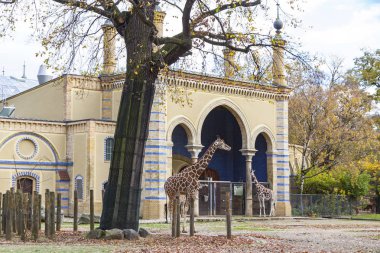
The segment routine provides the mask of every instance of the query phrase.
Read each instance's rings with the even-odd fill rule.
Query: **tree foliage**
[[[340,164],[347,164],[352,161],[355,161],[366,155],[366,146],[368,142],[373,136],[373,127],[371,119],[366,115],[371,109],[371,101],[366,93],[359,88],[358,85],[348,84],[343,80],[342,83],[331,82],[336,78],[327,78],[319,70],[308,74],[303,73],[299,78],[299,81],[302,85],[295,84],[296,87],[289,101],[289,142],[302,146],[302,160],[298,165],[299,176],[301,183],[301,193],[303,190],[303,185],[305,180],[316,176],[322,173],[329,171]],[[326,84],[324,80],[328,80]]]

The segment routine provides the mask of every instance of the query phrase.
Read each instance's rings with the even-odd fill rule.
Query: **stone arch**
[[[196,135],[196,130],[194,126],[190,120],[187,117],[183,116],[177,116],[170,121],[169,126],[166,132],[167,132],[167,134],[166,139],[169,144],[171,142],[172,134],[176,126],[181,125],[184,129],[185,130],[188,137],[188,144],[190,145],[195,143],[195,138],[197,134]]]
[[[220,98],[211,101],[205,106],[200,115],[198,119],[196,141],[197,143],[201,143],[201,139],[202,127],[206,118],[213,109],[220,106],[226,108],[235,118],[240,128],[242,137],[242,149],[248,149],[251,145],[251,141],[249,137],[249,125],[246,118],[244,114],[241,110],[238,105],[235,104],[232,100],[225,98]]]
[[[53,155],[56,163],[57,161],[58,163],[59,159],[58,153],[57,151],[53,144],[46,138],[43,136],[39,134],[31,132],[19,132],[12,135],[8,136],[5,140],[0,143],[0,149],[8,142],[14,138],[20,136],[32,136],[40,140],[46,144],[49,148]]]
[[[24,177],[29,177],[34,179],[36,184],[36,191],[39,192],[40,188],[40,176],[35,173],[34,173],[30,171],[25,171],[27,172],[17,172],[17,173],[12,175],[12,187],[16,189],[18,188],[16,186],[17,178]]]
[[[251,143],[253,143],[253,149],[254,147],[255,141],[259,134],[263,134],[263,135],[266,140],[268,147],[268,152],[274,152],[275,150],[275,139],[274,135],[270,129],[270,128],[265,125],[261,124],[256,127],[255,128],[252,132],[251,137]]]

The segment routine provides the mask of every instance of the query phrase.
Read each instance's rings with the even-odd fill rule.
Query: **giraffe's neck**
[[[207,167],[217,149],[214,143],[206,150],[206,151],[203,156],[199,159],[198,164],[199,165],[197,169],[196,167],[197,173],[197,175],[200,176]]]

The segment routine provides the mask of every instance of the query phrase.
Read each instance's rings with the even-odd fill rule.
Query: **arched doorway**
[[[186,132],[186,131],[182,125],[177,125],[174,129],[172,133],[172,138],[171,138],[173,143],[172,152],[172,173],[174,174],[178,173],[181,169],[191,164],[191,155],[189,151],[187,150],[186,146],[188,143],[188,136]]]
[[[256,138],[255,142],[255,146],[256,152],[252,159],[252,167],[257,179],[260,183],[266,187],[269,187],[268,168],[268,160],[267,153],[269,144],[263,133],[260,133]],[[256,187],[252,187],[253,193],[253,215],[259,215],[260,211],[259,206],[259,202],[257,196],[257,192]],[[270,211],[270,206],[267,200],[265,209]]]
[[[244,195],[240,191],[241,187],[240,186],[239,191],[235,196],[234,186],[231,190],[231,184],[228,182],[241,182],[241,186],[242,186],[246,179],[245,172],[245,159],[239,150],[242,149],[242,135],[240,127],[234,115],[226,108],[222,106],[219,106],[215,108],[208,114],[203,123],[201,133],[201,144],[205,147],[202,151],[200,155],[203,155],[207,148],[215,141],[217,134],[231,147],[231,151],[217,150],[208,166],[208,171],[213,172],[208,174],[213,174],[222,182],[218,182],[211,185],[208,183],[204,183],[205,187],[208,190],[201,189],[199,198],[200,214],[204,215],[209,213],[210,209],[213,209],[213,214],[223,214],[225,209],[225,193],[232,190],[233,195],[232,200],[233,214],[244,214]],[[206,191],[208,197],[204,197],[200,194]],[[201,206],[207,206],[208,209],[202,210]],[[207,201],[210,203],[202,203],[202,201]]]
[[[34,189],[35,181],[33,178],[27,177],[18,177],[17,180],[17,190],[21,189],[23,193],[27,193],[32,194]]]

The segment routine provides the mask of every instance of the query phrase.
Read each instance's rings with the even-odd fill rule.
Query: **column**
[[[166,102],[166,97],[165,88],[159,87],[156,91],[149,122],[149,133],[145,148],[144,161],[144,171],[142,180],[142,201],[141,212],[144,219],[161,219],[165,218],[165,212],[166,196],[164,188],[164,184],[170,171],[171,165],[168,156],[171,156],[171,147],[166,138]],[[157,87],[162,84],[156,83]]]
[[[288,130],[288,99],[283,99],[276,101],[276,147],[277,151],[276,158],[274,162],[275,167],[274,169],[277,173],[276,180],[277,192],[276,216],[291,216],[291,209],[289,191],[289,176],[290,172],[289,167]]]
[[[246,185],[245,204],[245,215],[248,216],[252,216],[253,214],[253,208],[252,189],[252,179],[251,175],[252,163],[252,158],[255,154],[257,150],[253,149],[241,149],[240,151],[242,154],[246,159]]]
[[[190,153],[192,157],[191,156],[192,164],[197,163],[199,154],[204,146],[199,144],[197,145],[187,145],[185,146]],[[199,195],[198,190],[196,196],[196,197],[194,201],[194,216],[199,216]]]

